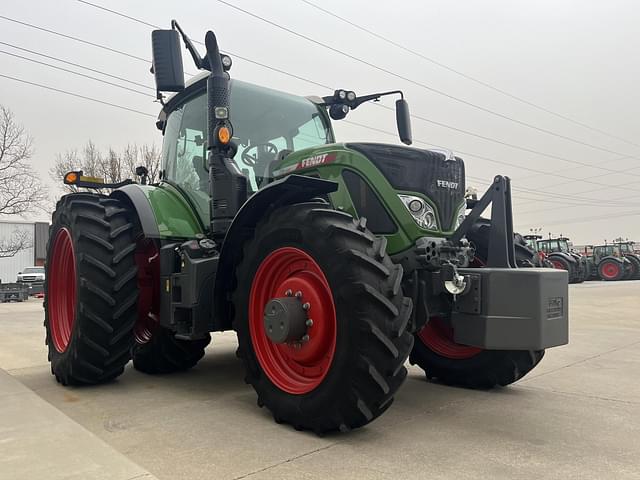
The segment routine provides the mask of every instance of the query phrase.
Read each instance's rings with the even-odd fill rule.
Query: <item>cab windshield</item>
[[[233,160],[247,178],[250,193],[255,192],[271,178],[275,163],[286,154],[293,151],[334,142],[333,135],[327,116],[308,99],[235,80],[231,80],[230,114],[233,127],[233,141],[238,148]],[[207,97],[205,91],[189,99],[170,113],[166,123],[163,146],[163,157],[164,179],[179,187],[193,202],[205,227],[209,222],[208,174],[206,166],[207,110]]]

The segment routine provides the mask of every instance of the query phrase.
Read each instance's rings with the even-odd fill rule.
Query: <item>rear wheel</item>
[[[271,410],[276,421],[289,423],[298,429],[310,429],[320,433],[337,429],[346,430],[364,425],[382,414],[391,404],[395,393],[406,377],[405,361],[411,349],[413,337],[406,329],[411,310],[411,301],[403,296],[401,288],[402,268],[392,263],[386,253],[386,239],[377,238],[366,229],[366,220],[355,221],[350,215],[329,209],[322,203],[309,203],[283,207],[277,210],[256,227],[254,239],[244,245],[244,257],[237,269],[237,288],[233,296],[235,315],[234,323],[239,343],[238,353],[246,366],[246,380],[258,393],[258,404]]]
[[[617,261],[610,259],[606,259],[601,262],[598,267],[598,272],[601,279],[607,281],[616,281],[620,280],[624,277],[625,273],[623,266]]]
[[[472,388],[489,388],[508,385],[522,378],[538,364],[544,355],[544,350],[536,351],[501,350],[485,350],[480,348],[458,344],[453,339],[453,331],[444,319],[432,317],[422,330],[415,335],[416,339],[410,358],[410,362],[419,366],[424,370],[428,379],[436,379],[442,383]],[[486,264],[487,258],[490,222],[482,219],[467,236],[476,247],[476,261],[472,264],[480,266]],[[532,251],[520,245],[515,244],[516,263],[521,266],[532,265],[529,261]]]
[[[79,193],[65,196],[58,203],[52,219],[47,256],[44,303],[46,336],[52,373],[61,384],[93,384],[110,380],[121,374],[130,357],[138,294],[134,253],[136,245],[133,236],[132,214],[119,201],[99,195]]]

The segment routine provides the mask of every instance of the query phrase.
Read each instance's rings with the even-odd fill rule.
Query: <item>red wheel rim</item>
[[[551,260],[552,264],[553,264],[555,269],[560,269],[564,270],[565,268],[565,267],[560,261],[556,260]]]
[[[259,363],[266,375],[277,387],[286,392],[298,395],[308,393],[321,384],[328,372],[334,356],[336,346],[337,324],[333,296],[327,280],[321,268],[310,255],[299,249],[291,247],[282,247],[269,254],[261,263],[255,275],[251,289],[249,303],[249,327],[252,344]],[[314,322],[307,330],[310,339],[305,343],[277,344],[271,341],[265,331],[263,318],[265,306],[271,299],[285,296],[288,290],[302,293],[301,301],[310,304],[308,315]]]
[[[134,338],[138,344],[144,344],[151,340],[153,333],[159,326],[160,294],[160,281],[159,254],[157,246],[152,240],[147,239],[143,239],[138,242],[135,254],[135,259],[138,269],[137,282],[139,291],[138,304],[138,314],[137,321],[134,327]]]
[[[459,360],[473,357],[483,351],[481,348],[458,344],[453,339],[453,332],[452,328],[445,324],[441,318],[437,317],[431,317],[425,327],[417,334],[421,341],[431,350],[437,354],[447,358]]]
[[[47,275],[49,286],[47,294],[50,333],[55,349],[60,353],[66,351],[71,337],[75,320],[77,295],[76,276],[76,261],[71,232],[66,228],[60,228],[54,239]]]
[[[620,273],[620,269],[618,265],[617,265],[612,262],[607,262],[603,265],[602,270],[602,276],[608,279],[613,279],[617,277]]]

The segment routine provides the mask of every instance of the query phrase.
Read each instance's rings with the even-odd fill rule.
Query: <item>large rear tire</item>
[[[58,203],[52,219],[47,256],[44,305],[46,336],[52,372],[58,381],[64,385],[94,384],[111,380],[121,374],[130,357],[138,296],[136,277],[134,226],[131,212],[117,200],[94,194],[77,193],[64,196]]]
[[[406,377],[405,361],[413,345],[413,337],[406,329],[411,310],[411,300],[403,296],[400,285],[403,272],[400,266],[394,265],[386,253],[386,239],[375,237],[366,227],[366,220],[355,221],[350,215],[330,209],[323,203],[306,203],[279,208],[256,226],[254,238],[244,245],[244,256],[237,270],[237,287],[233,295],[235,315],[234,323],[239,343],[238,353],[246,368],[246,380],[258,393],[258,405],[270,408],[276,421],[292,424],[296,429],[309,429],[319,433],[335,430],[347,430],[365,425],[380,415],[391,405],[394,395]],[[300,342],[274,343],[267,335],[263,319],[265,305],[269,299],[291,295],[299,292],[300,301],[308,304],[307,337]]]
[[[625,277],[625,272],[624,268],[618,261],[610,259],[604,259],[598,266],[598,273],[600,278],[605,281],[616,281],[621,280]]]
[[[436,379],[442,383],[470,388],[480,388],[484,389],[508,385],[522,378],[540,362],[544,355],[544,351],[488,350],[458,344],[453,341],[453,332],[441,318],[431,318],[425,327],[415,335],[416,340],[410,356],[410,362],[419,366],[424,370],[428,379]],[[475,245],[476,250],[477,264],[486,265],[487,257],[490,222],[484,219],[480,220],[466,237]],[[523,245],[515,244],[516,262],[521,267],[531,266],[530,259],[532,251]]]

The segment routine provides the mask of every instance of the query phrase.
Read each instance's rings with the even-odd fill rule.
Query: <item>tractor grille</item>
[[[355,150],[366,156],[384,175],[393,187],[398,190],[418,192],[423,194],[433,201],[437,207],[439,215],[439,224],[443,230],[451,230],[453,226],[455,209],[462,203],[465,193],[465,177],[464,162],[458,157],[454,160],[446,160],[446,156],[442,153],[412,148],[391,145],[370,143],[348,143],[347,147]]]

